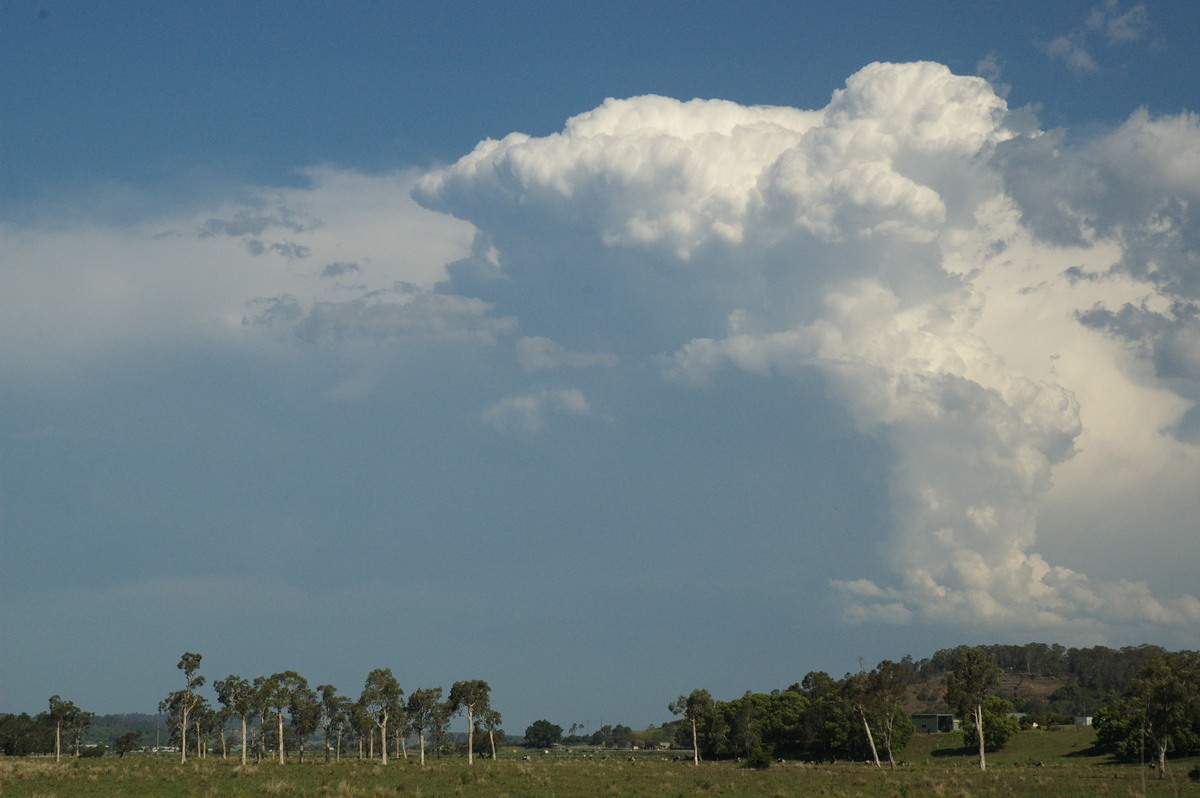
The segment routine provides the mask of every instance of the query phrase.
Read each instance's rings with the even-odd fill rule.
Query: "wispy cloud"
[[[1077,77],[1101,73],[1101,66],[1093,55],[1097,46],[1108,47],[1141,41],[1147,38],[1150,28],[1150,17],[1145,5],[1139,3],[1123,11],[1117,0],[1106,0],[1102,4],[1095,6],[1076,29],[1056,37],[1045,46],[1045,51],[1051,59],[1060,61]]]
[[[553,418],[563,416],[592,417],[599,416],[589,404],[582,391],[575,388],[543,389],[533,392],[505,398],[487,407],[481,416],[485,422],[501,430],[535,433],[546,431],[553,422]]]

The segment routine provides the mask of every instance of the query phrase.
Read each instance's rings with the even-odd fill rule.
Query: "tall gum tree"
[[[298,694],[308,689],[307,680],[293,669],[274,674],[265,680],[263,686],[263,697],[275,716],[277,728],[278,744],[277,752],[279,765],[285,764],[286,760],[284,721],[284,712],[290,712]]]
[[[404,709],[401,703],[404,693],[390,669],[384,668],[371,671],[366,678],[360,701],[380,731],[382,764],[388,764],[388,742],[387,731],[389,719]]]
[[[486,681],[480,680],[468,680],[456,682],[452,685],[448,701],[454,712],[466,715],[468,726],[468,765],[473,764],[474,732],[474,720],[475,714],[485,712],[489,707],[490,687]]]
[[[195,691],[205,684],[205,677],[197,675],[203,655],[185,651],[176,667],[183,671],[185,676],[185,688],[170,694],[159,706],[160,711],[173,715],[177,720],[180,732],[180,741],[181,763],[185,763],[187,759],[187,729],[192,711],[198,706],[199,698]]]
[[[952,652],[948,660],[947,673],[946,701],[964,721],[968,715],[973,716],[978,737],[978,753],[980,770],[986,770],[985,743],[983,708],[984,699],[999,683],[1000,669],[992,655],[977,647],[960,646]]]
[[[335,734],[337,739],[336,752],[336,758],[340,762],[341,744],[341,736],[348,722],[349,700],[337,694],[336,689],[333,685],[326,684],[316,687],[319,694],[320,712],[318,726],[322,730],[325,746],[325,762],[329,764],[331,756],[331,742]]]
[[[420,688],[413,691],[409,696],[407,704],[407,712],[411,728],[417,732],[420,749],[420,765],[426,765],[426,731],[432,728],[436,722],[438,714],[441,710],[441,702],[443,691],[441,687],[435,688]]]
[[[1153,656],[1140,666],[1127,691],[1127,695],[1137,699],[1142,711],[1142,724],[1146,737],[1155,745],[1156,765],[1159,779],[1166,779],[1166,752],[1172,748],[1185,748],[1189,742],[1195,743],[1200,720],[1200,654],[1192,653],[1177,654],[1168,652]]]
[[[297,738],[297,746],[299,762],[303,763],[303,757],[307,741],[316,731],[320,726],[322,718],[322,708],[320,700],[316,692],[311,689],[306,684],[292,692],[289,710],[292,726]]]
[[[213,681],[213,686],[217,693],[218,701],[232,713],[240,717],[241,727],[241,764],[246,766],[248,759],[248,718],[254,713],[254,689],[249,681],[236,675],[231,674],[226,679]]]
[[[901,703],[905,694],[907,685],[907,672],[904,666],[885,659],[866,675],[866,692],[869,697],[868,710],[873,718],[874,727],[878,733],[879,741],[885,752],[891,769],[896,767],[893,750],[893,743],[896,733],[896,723],[898,716],[903,721],[904,717]]]
[[[81,714],[81,710],[71,701],[63,700],[59,695],[54,695],[49,698],[49,715],[55,729],[55,762],[60,761],[62,746],[62,733],[64,728],[70,729],[76,721],[76,717]]]
[[[715,706],[710,693],[704,689],[695,689],[687,696],[679,696],[677,700],[669,704],[668,708],[673,714],[682,715],[690,722],[693,748],[694,764],[698,767],[700,760],[698,737],[698,725],[702,721],[711,719],[715,711]]]
[[[497,755],[495,741],[495,732],[499,729],[502,722],[502,714],[490,707],[481,713],[481,717],[484,729],[487,731],[489,741],[490,755],[491,760],[495,762]]]
[[[869,675],[864,672],[847,675],[842,684],[842,690],[845,700],[858,716],[864,731],[869,746],[872,762],[877,767],[881,766],[880,760],[871,725],[871,719],[875,716],[874,705],[876,701],[876,697],[871,690]]]

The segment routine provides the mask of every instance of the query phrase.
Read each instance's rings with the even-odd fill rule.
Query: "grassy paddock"
[[[72,797],[199,796],[413,796],[488,796],[746,796],[998,796],[1051,795],[1059,797],[1200,795],[1200,787],[1187,780],[1187,768],[1175,762],[1171,780],[1160,783],[1138,766],[1056,763],[1035,767],[996,764],[985,773],[977,772],[966,757],[930,757],[932,764],[915,761],[896,771],[879,770],[861,764],[809,765],[790,762],[761,771],[747,770],[729,762],[693,764],[645,755],[632,762],[615,756],[605,761],[576,757],[545,757],[526,762],[518,758],[478,762],[471,768],[461,759],[436,761],[423,768],[412,759],[396,761],[385,767],[375,762],[256,764],[243,768],[233,760],[210,759],[183,764],[163,758],[130,756],[124,759],[66,760],[58,764],[47,758],[0,759],[0,796]]]

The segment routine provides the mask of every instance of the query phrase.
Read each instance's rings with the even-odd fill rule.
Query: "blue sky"
[[[176,685],[179,653],[198,650],[209,679],[290,669],[356,694],[368,670],[391,666],[406,690],[484,677],[510,730],[544,717],[561,724],[662,723],[669,700],[700,685],[723,697],[787,686],[815,668],[835,674],[968,641],[1194,645],[1200,614],[1195,585],[1200,373],[1195,202],[1200,173],[1195,49],[1200,23],[1189,3],[799,3],[209,4],[8,2],[0,10],[0,636],[0,711],[36,711],[56,692],[96,712],[149,711]]]

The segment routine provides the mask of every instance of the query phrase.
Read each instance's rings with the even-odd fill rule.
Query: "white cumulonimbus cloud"
[[[849,619],[891,622],[950,622],[1102,635],[1116,626],[1200,624],[1200,603],[1183,588],[1150,589],[1152,567],[1127,574],[1096,553],[1120,546],[1135,526],[1153,547],[1196,554],[1194,485],[1200,480],[1200,220],[1200,120],[1191,112],[1157,118],[1141,111],[1108,134],[1075,148],[1014,110],[981,78],[954,75],[941,64],[875,64],[858,71],[820,110],[746,106],[722,100],[614,99],[569,120],[561,134],[484,141],[455,164],[424,174],[365,175],[325,168],[310,171],[303,187],[244,189],[238,200],[115,224],[92,221],[2,225],[0,243],[7,290],[0,295],[1,365],[8,381],[61,379],[160,347],[245,347],[275,357],[289,346],[355,362],[324,395],[351,404],[375,391],[384,348],[431,355],[405,360],[407,385],[420,385],[421,368],[471,371],[468,420],[515,435],[617,429],[649,382],[672,381],[644,403],[651,419],[664,395],[721,379],[788,379],[831,391],[858,433],[885,442],[889,458],[890,525],[875,538],[892,575],[833,582]],[[1116,42],[1137,19],[1112,12],[1104,30]]]
[[[483,142],[459,162],[420,179],[414,193],[420,204],[469,220],[486,236],[489,260],[456,285],[464,290],[503,283],[501,307],[521,320],[521,360],[527,370],[590,363],[570,351],[609,352],[622,363],[657,358],[668,378],[701,383],[728,369],[801,380],[820,378],[839,394],[861,432],[881,437],[890,446],[893,530],[884,545],[897,580],[893,587],[863,579],[834,582],[853,619],[950,621],[1022,628],[1104,629],[1123,624],[1200,623],[1200,602],[1188,595],[1159,599],[1139,579],[1090,579],[1081,570],[1049,562],[1037,552],[1039,507],[1051,499],[1060,469],[1077,485],[1081,467],[1100,485],[1117,447],[1185,474],[1200,475],[1200,457],[1186,435],[1196,372],[1196,208],[1200,139],[1194,115],[1153,119],[1142,112],[1110,135],[1074,152],[1014,113],[982,78],[958,76],[937,63],[876,64],[853,75],[825,108],[812,111],[649,96],[612,101],[570,120],[561,133],[539,138],[518,134]],[[520,415],[533,425],[550,395],[531,395],[492,408],[491,418]],[[630,344],[630,329],[652,344],[648,352]]]

